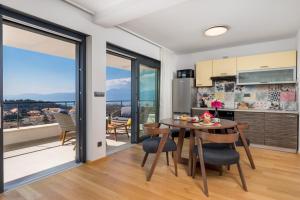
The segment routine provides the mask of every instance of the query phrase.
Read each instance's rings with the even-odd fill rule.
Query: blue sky
[[[4,67],[3,71],[4,83],[4,95],[16,95],[30,93],[44,94],[55,93],[75,92],[75,60],[31,51],[12,47],[4,46]]]
[[[131,77],[131,71],[127,70],[123,70],[118,68],[113,68],[115,67],[108,66],[106,70],[106,76],[107,80],[118,79],[123,78],[127,78]]]
[[[4,46],[4,69],[3,73],[4,77],[4,98],[9,95],[34,94],[72,93],[75,93],[75,60],[41,53],[17,48]],[[131,98],[131,71],[107,66],[106,71],[107,80],[106,82],[108,99],[112,100],[127,100]],[[148,97],[153,95],[154,86],[153,81],[154,76],[153,71],[141,70],[141,83],[142,89],[141,93]]]

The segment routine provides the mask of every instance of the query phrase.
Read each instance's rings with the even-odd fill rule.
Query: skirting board
[[[277,151],[279,151],[291,153],[295,153],[299,152],[295,149],[284,148],[278,147],[268,146],[256,144],[251,144],[250,147],[254,147],[259,148],[272,150]]]

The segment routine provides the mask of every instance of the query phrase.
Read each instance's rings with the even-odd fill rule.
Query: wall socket
[[[102,141],[98,141],[100,142],[97,142],[97,147],[101,147],[102,145]]]

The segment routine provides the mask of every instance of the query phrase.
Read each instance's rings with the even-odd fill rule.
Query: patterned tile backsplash
[[[202,99],[209,108],[211,100],[216,99],[221,100],[224,104],[224,108],[237,109],[253,109],[266,110],[270,109],[275,110],[297,110],[296,91],[296,84],[284,84],[262,85],[240,86],[236,85],[235,82],[221,81],[216,81],[213,87],[208,87],[198,88],[197,98],[198,106],[199,106]]]

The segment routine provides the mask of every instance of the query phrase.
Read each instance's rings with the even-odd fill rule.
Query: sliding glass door
[[[131,61],[131,100],[130,106],[131,114],[131,124],[130,128],[131,136],[131,143],[137,143],[141,141],[147,137],[144,133],[143,128],[143,124],[148,123],[158,122],[159,118],[159,91],[160,69],[160,61],[144,56],[139,54],[111,44],[107,44],[107,51],[114,54],[124,57]],[[121,98],[123,93],[119,92],[116,96]],[[124,84],[127,82],[124,80],[119,84]]]
[[[0,158],[0,191],[4,191],[4,187],[9,189],[18,185],[70,167],[79,162],[85,162],[85,39],[85,35],[24,14],[8,8],[0,8],[0,103],[1,109],[0,148],[2,152]]]
[[[156,66],[149,66],[144,64],[140,64],[139,67],[139,76],[138,81],[139,81],[138,85],[139,89],[138,96],[138,107],[139,113],[138,111],[139,132],[139,136],[140,140],[144,138],[145,137],[143,129],[143,124],[147,123],[151,123],[158,122],[159,94],[159,68]]]

